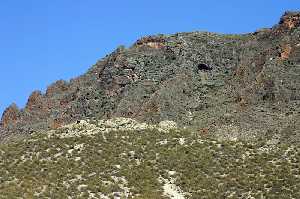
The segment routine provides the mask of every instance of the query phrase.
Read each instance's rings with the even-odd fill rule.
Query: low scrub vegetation
[[[23,140],[15,141],[0,145],[0,198],[123,198],[177,198],[167,190],[165,185],[166,181],[172,182],[180,198],[188,198],[195,199],[204,198],[208,199],[225,198],[300,198],[300,159],[299,146],[283,144],[269,144],[263,141],[252,143],[247,143],[240,141],[217,141],[208,137],[202,137],[197,133],[189,130],[173,129],[165,131],[153,128],[152,129],[100,131],[98,133],[88,134],[81,133],[80,136],[60,136],[61,130],[58,130],[54,133],[35,134]],[[85,128],[79,125],[72,126],[72,131],[84,132]]]

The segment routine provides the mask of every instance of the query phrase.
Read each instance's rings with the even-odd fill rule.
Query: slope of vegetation
[[[131,126],[134,130],[126,130],[127,123],[119,123],[117,127],[108,130],[103,127],[103,122],[83,122],[42,134],[35,134],[23,140],[15,141],[0,145],[0,198],[139,198],[191,198],[195,199],[204,198],[208,199],[227,198],[295,198],[300,198],[300,154],[298,145],[276,144],[265,141],[259,141],[255,143],[247,143],[240,141],[218,141],[208,137],[203,137],[197,132],[175,128],[163,129],[158,127],[136,128]]]

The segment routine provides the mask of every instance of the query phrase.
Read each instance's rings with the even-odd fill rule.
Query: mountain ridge
[[[88,118],[108,119],[114,117],[127,117],[151,123],[157,123],[163,120],[173,120],[182,125],[187,125],[213,133],[222,128],[231,128],[241,132],[239,136],[248,138],[258,136],[258,130],[262,131],[261,136],[271,131],[288,131],[287,136],[290,140],[290,135],[298,134],[299,125],[297,121],[299,109],[299,68],[300,46],[299,37],[300,12],[286,12],[281,18],[278,24],[271,28],[259,30],[253,33],[238,35],[226,35],[204,32],[179,33],[171,35],[160,35],[144,37],[140,39],[128,48],[121,46],[112,53],[99,61],[84,74],[67,82],[60,80],[49,86],[44,94],[39,91],[35,91],[31,94],[25,107],[21,110],[14,104],[7,108],[2,115],[0,126],[0,139],[16,134],[29,134],[34,131],[55,129],[75,121]]]
[[[128,48],[120,46],[111,54],[100,60],[84,74],[69,81],[59,80],[48,87],[45,93],[34,91],[30,96],[24,109],[20,109],[13,103],[2,116],[0,128],[0,198],[46,198],[157,199],[276,198],[300,198],[300,22],[300,12],[287,12],[273,28],[260,30],[244,35],[223,35],[206,32],[178,33],[173,35],[160,35],[144,37]]]

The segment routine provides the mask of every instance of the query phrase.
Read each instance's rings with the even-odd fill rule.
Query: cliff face
[[[152,123],[156,123],[163,120],[174,120],[180,125],[189,126],[203,132],[219,135],[224,135],[224,128],[229,132],[237,131],[240,138],[250,139],[261,136],[273,136],[272,132],[277,132],[283,140],[298,140],[300,126],[299,122],[300,88],[300,12],[287,12],[281,18],[279,24],[269,29],[263,29],[250,34],[240,35],[224,35],[205,32],[179,33],[172,35],[161,35],[146,37],[139,40],[130,48],[119,47],[111,54],[100,60],[81,76],[73,79],[68,82],[60,80],[49,86],[45,94],[35,90],[31,95],[25,108],[19,109],[14,105],[10,106],[3,114],[0,125],[0,139],[15,134],[25,134],[40,130],[55,129],[77,120],[90,118],[103,119],[115,117],[127,117]]]

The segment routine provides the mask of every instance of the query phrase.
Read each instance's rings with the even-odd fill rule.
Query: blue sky
[[[112,0],[106,1],[102,0],[51,0],[47,1],[35,0],[0,0],[0,115],[9,104],[15,102],[20,108],[24,106],[30,93],[34,90],[43,90],[52,82],[59,79],[69,79],[85,72],[96,61],[112,51],[119,45],[129,46],[137,39],[143,36],[161,33],[165,34],[201,30],[224,33],[241,33],[250,32],[263,27],[270,27],[278,22],[279,18],[285,10],[300,10],[300,0],[284,0],[280,1],[268,0],[253,0],[249,1],[233,0],[206,0],[153,0],[149,1],[137,0]]]

